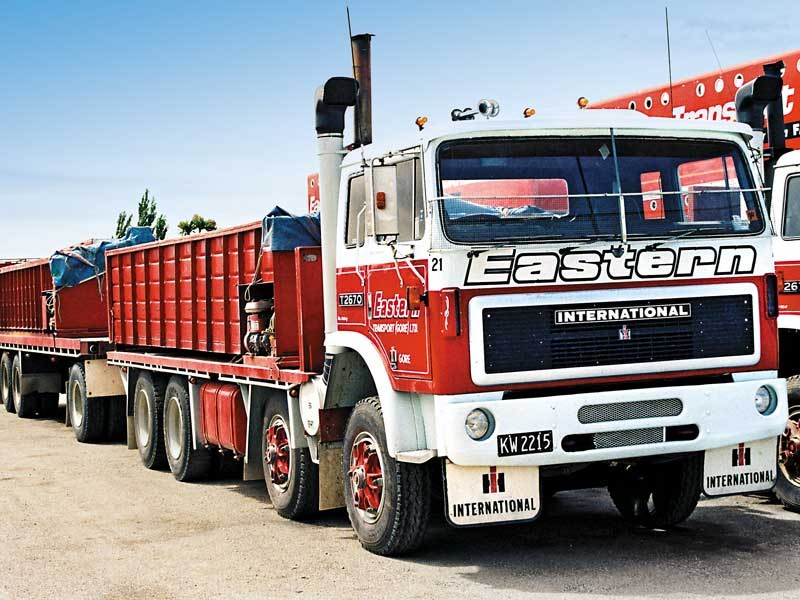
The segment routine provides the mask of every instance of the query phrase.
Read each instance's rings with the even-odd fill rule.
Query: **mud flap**
[[[446,515],[450,524],[459,527],[531,521],[538,517],[541,509],[541,500],[539,470],[538,466],[522,467],[468,467],[455,465],[446,459],[444,470]]]
[[[703,483],[703,491],[708,496],[722,496],[771,490],[775,483],[777,471],[777,438],[772,437],[766,439],[741,443],[732,446],[705,451]]]

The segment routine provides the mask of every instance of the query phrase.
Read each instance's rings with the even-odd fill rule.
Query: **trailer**
[[[124,391],[117,369],[107,363],[106,356],[110,347],[108,336],[108,301],[103,274],[81,255],[81,251],[93,252],[92,240],[57,252],[54,257],[10,262],[0,270],[0,397],[7,411],[23,418],[56,415],[61,392],[67,395],[66,424],[72,427],[78,441],[85,442],[119,439],[125,432]],[[63,285],[54,281],[53,268],[55,264],[70,271],[57,274],[65,279]],[[81,279],[78,274],[91,274]]]
[[[760,169],[763,136],[751,126],[781,95],[775,76],[743,85],[741,124],[650,118],[631,111],[578,111],[574,116],[498,121],[499,104],[491,99],[451,111],[452,124],[420,129],[392,146],[371,138],[370,35],[353,36],[354,77],[331,77],[315,93],[315,123],[320,161],[319,178],[312,178],[320,215],[296,217],[276,208],[262,221],[207,234],[110,250],[105,255],[108,341],[107,365],[119,371],[128,441],[148,469],[168,468],[178,481],[202,480],[219,454],[241,461],[244,479],[264,479],[269,498],[280,516],[305,519],[319,511],[343,506],[364,549],[393,557],[421,546],[432,510],[438,505],[454,528],[534,521],[557,490],[604,486],[625,520],[643,527],[669,529],[690,517],[701,494],[720,496],[770,490],[776,481],[776,449],[788,415],[786,381],[778,376],[778,287]],[[354,140],[344,147],[345,114],[354,107]]]

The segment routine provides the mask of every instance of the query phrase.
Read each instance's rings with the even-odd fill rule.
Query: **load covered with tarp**
[[[316,246],[321,245],[320,219],[318,215],[307,215],[299,216],[293,215],[280,207],[276,207],[263,219],[262,230],[262,249],[273,251],[292,251],[297,247]]]
[[[57,251],[50,259],[50,268],[53,281],[56,290],[76,286],[86,280],[99,275],[105,272],[105,252],[112,250],[152,242],[156,239],[150,227],[130,227],[123,238],[111,240],[104,240],[90,244],[77,246],[69,250]]]

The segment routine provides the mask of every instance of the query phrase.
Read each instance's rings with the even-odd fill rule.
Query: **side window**
[[[800,238],[800,177],[793,177],[788,180],[784,209],[784,216],[783,237],[788,238]]]
[[[396,164],[397,174],[397,187],[399,230],[398,241],[405,242],[421,239],[425,229],[425,209],[423,195],[423,186],[420,159],[414,159],[401,162]]]
[[[366,199],[365,180],[363,174],[354,177],[350,179],[348,189],[348,199],[347,220],[345,230],[345,237],[347,246],[355,246],[359,240],[363,243],[365,236],[366,210],[362,213],[366,204]],[[361,215],[359,219],[359,212]]]

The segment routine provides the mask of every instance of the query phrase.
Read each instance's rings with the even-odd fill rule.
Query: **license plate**
[[[503,457],[552,452],[554,450],[553,443],[553,434],[552,430],[520,433],[497,435],[497,452],[499,457]]]
[[[719,496],[769,490],[774,486],[777,470],[777,438],[772,437],[766,439],[743,443],[727,447],[705,451],[703,486],[705,494],[709,496]]]
[[[455,526],[472,526],[534,520],[539,514],[541,509],[539,471],[538,467],[468,466],[455,465],[448,460],[445,464],[445,500],[448,521]]]

